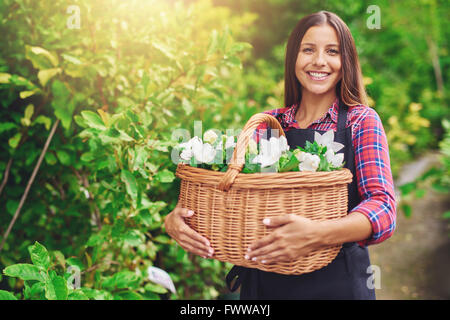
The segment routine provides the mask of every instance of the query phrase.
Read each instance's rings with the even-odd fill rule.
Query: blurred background
[[[450,69],[448,51],[450,2],[443,0],[396,1],[256,0],[97,0],[2,0],[0,4],[0,143],[0,270],[9,269],[0,276],[0,297],[26,299],[210,299],[237,298],[226,291],[224,277],[232,265],[189,255],[164,233],[163,219],[177,203],[179,180],[174,175],[177,166],[170,161],[171,148],[178,142],[171,138],[173,129],[182,128],[193,131],[194,120],[201,120],[203,130],[232,128],[240,129],[254,113],[283,106],[284,55],[287,38],[299,19],[308,14],[322,10],[332,11],[341,17],[350,28],[356,43],[371,107],[380,115],[389,141],[391,164],[398,196],[397,230],[391,239],[369,248],[373,264],[379,267],[381,277],[376,292],[378,299],[450,299],[450,227],[449,194],[450,124],[448,84]],[[147,279],[146,272],[148,266],[155,266],[169,272],[177,290],[176,294]],[[70,266],[78,266],[81,287],[72,289],[63,284],[72,275]]]

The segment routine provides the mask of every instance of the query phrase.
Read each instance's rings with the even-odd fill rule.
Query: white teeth
[[[309,72],[309,74],[315,77],[320,77],[318,78],[323,77],[324,77],[328,75],[327,73],[321,73]]]

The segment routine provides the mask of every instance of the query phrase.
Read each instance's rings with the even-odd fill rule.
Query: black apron
[[[231,269],[226,278],[227,285],[230,291],[235,291],[240,285],[240,300],[275,300],[280,299],[284,300],[315,299],[375,299],[375,291],[371,285],[370,261],[367,247],[361,247],[355,242],[344,243],[342,248],[334,260],[328,265],[316,271],[300,275],[287,275],[264,271],[257,269],[235,266]],[[337,130],[335,134],[335,141],[344,144],[344,156],[345,166],[353,173],[353,181],[348,187],[348,213],[361,202],[358,192],[357,185],[351,127],[345,129],[348,107],[340,101]],[[325,133],[325,131],[293,128],[285,132],[288,143],[291,149],[305,146],[306,141],[314,142],[314,132]],[[230,285],[237,276],[233,286]],[[270,130],[268,130],[268,138],[270,138]]]

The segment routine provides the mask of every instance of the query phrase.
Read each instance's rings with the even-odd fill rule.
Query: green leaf
[[[158,285],[151,283],[147,283],[144,288],[147,292],[148,291],[154,292],[159,294],[163,294],[168,292],[168,289],[165,288],[159,285]]]
[[[112,276],[105,278],[103,282],[102,283],[102,287],[108,289],[112,289],[137,288],[139,284],[140,280],[140,278],[136,273],[126,270],[125,271],[121,271],[117,273]]]
[[[446,219],[450,219],[450,211],[447,211],[443,213],[442,218]]]
[[[86,128],[87,126],[86,122],[85,121],[81,116],[77,115],[75,115],[74,118],[75,122],[82,128]]]
[[[188,116],[193,112],[194,108],[190,101],[188,99],[184,98],[183,97],[182,103],[182,107],[185,112]]]
[[[103,121],[99,115],[98,114],[91,111],[82,111],[81,114],[87,125],[93,128],[104,130],[106,129],[106,127]]]
[[[41,69],[43,66],[43,61],[38,59],[38,58],[45,57],[46,61],[51,63],[51,65],[55,67],[59,64],[58,57],[54,54],[43,48],[35,46],[28,46],[27,44],[26,49],[26,57],[30,60],[31,60],[34,66]]]
[[[50,257],[48,252],[46,248],[36,241],[34,245],[28,247],[28,250],[30,254],[31,259],[34,265],[41,267],[46,270],[50,267]]]
[[[152,41],[151,43],[153,47],[157,49],[162,53],[168,58],[171,60],[175,60],[175,57],[171,51],[171,49],[165,45],[156,41]]]
[[[417,187],[415,182],[410,182],[412,183],[407,183],[400,186],[399,187],[400,190],[402,195],[404,196],[407,195],[415,190],[416,188]]]
[[[51,252],[55,260],[65,269],[66,263],[64,255],[61,251],[57,250]]]
[[[449,193],[449,187],[441,184],[438,182],[432,184],[432,188],[436,191],[442,193]]]
[[[49,300],[67,300],[68,294],[67,282],[66,281],[62,276],[52,275],[54,276],[49,277],[45,283],[45,297]]]
[[[79,270],[84,270],[84,265],[81,261],[81,260],[75,257],[71,257],[71,258],[66,259],[66,264],[69,266],[77,266],[81,269]]]
[[[89,299],[100,300],[113,300],[113,297],[110,292],[102,290],[98,290],[89,288],[82,288],[80,289]]]
[[[68,300],[89,300],[89,298],[83,291],[79,290],[76,290],[72,292],[68,295]]]
[[[137,200],[138,192],[138,187],[137,182],[133,174],[127,170],[126,169],[122,169],[121,174],[121,179],[125,184],[126,186],[126,190],[128,194],[133,200]]]
[[[9,292],[4,290],[0,290],[0,300],[17,300],[17,299],[13,294]]]
[[[62,56],[61,57],[65,60],[73,64],[77,65],[81,65],[82,63],[82,61],[81,61],[77,58],[73,56],[72,56],[64,53],[60,55]]]
[[[43,88],[44,87],[45,87],[49,80],[58,74],[60,74],[62,70],[59,68],[54,68],[50,69],[40,70],[38,73],[38,78]]]
[[[43,124],[45,126],[46,130],[49,130],[51,126],[51,122],[52,123],[51,119],[43,115],[39,115],[34,121],[33,124]]]
[[[227,60],[226,60],[229,65],[233,67],[237,67],[242,68],[242,66],[241,62],[239,58],[235,56],[231,56],[230,58],[229,56]]]
[[[40,268],[37,266],[29,264],[17,264],[6,267],[3,272],[6,275],[11,277],[15,277],[19,278],[23,280],[31,280],[44,281],[44,278]]]
[[[415,190],[415,197],[419,199],[423,197],[426,193],[426,190],[424,189],[419,189]]]
[[[56,117],[61,120],[62,126],[67,129],[69,128],[72,120],[72,116],[74,109],[76,105],[76,99],[71,98],[71,94],[66,84],[58,80],[54,80],[51,86],[52,90],[53,98],[51,105],[54,110]]]
[[[143,243],[144,241],[144,235],[138,230],[128,230],[123,236],[124,241],[129,245],[133,246],[137,246]]]
[[[118,130],[119,134],[120,134],[119,137],[120,140],[128,142],[130,142],[136,140],[127,134],[127,133],[122,130]]]
[[[92,247],[96,246],[104,242],[104,237],[103,237],[99,234],[92,234],[89,238],[85,246]]]
[[[20,132],[17,132],[13,137],[8,140],[8,143],[11,148],[16,149],[21,139],[22,135]]]
[[[22,91],[21,91],[19,95],[21,99],[25,99],[41,91],[38,89],[34,89],[36,90]]]
[[[46,153],[44,158],[46,162],[50,165],[55,165],[57,163],[57,159],[53,153],[52,152],[48,152]]]
[[[66,151],[62,150],[57,150],[56,153],[56,155],[58,159],[61,163],[62,164],[67,166],[71,164],[71,160],[70,156]]]
[[[412,214],[412,210],[411,206],[406,204],[402,204],[401,207],[401,208],[403,211],[406,218],[410,218]]]
[[[6,203],[6,208],[8,213],[12,216],[14,215],[19,205],[19,202],[15,200],[11,199],[8,199]]]
[[[12,75],[7,73],[0,73],[0,83],[5,84],[9,83],[10,79]]]
[[[168,169],[164,169],[164,170],[158,172],[155,176],[158,182],[159,181],[163,183],[170,183],[175,179],[175,175],[170,171]]]
[[[2,133],[2,132],[11,130],[17,128],[17,125],[15,123],[9,122],[3,122],[5,123],[0,123],[0,133]]]
[[[208,46],[208,50],[207,54],[210,55],[216,51],[217,50],[218,40],[218,33],[216,29],[213,29],[210,36],[210,41]]]
[[[36,298],[42,300],[46,299],[45,298],[45,286],[44,282],[35,282],[31,287],[28,292],[29,296],[32,298]]]
[[[287,172],[291,171],[299,165],[299,161],[298,160],[294,154],[291,154],[289,161],[282,166],[280,163],[280,168],[279,172]]]
[[[127,116],[132,122],[137,123],[140,121],[138,115],[129,110],[127,110],[126,113]]]
[[[95,153],[93,152],[86,152],[81,155],[80,160],[84,162],[89,162],[93,161],[96,157],[95,158]]]
[[[143,296],[135,292],[131,291],[127,291],[125,292],[120,292],[116,294],[119,295],[122,300],[143,300]]]
[[[0,84],[5,84],[12,83],[16,85],[25,86],[29,89],[32,89],[37,87],[33,84],[33,83],[26,79],[22,77],[16,75],[12,75],[7,73],[0,73]]]
[[[165,235],[159,235],[155,237],[152,239],[156,242],[162,243],[164,244],[168,244],[172,242],[172,239]]]

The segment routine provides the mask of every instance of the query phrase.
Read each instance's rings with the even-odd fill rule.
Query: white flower
[[[344,159],[344,155],[343,153],[335,154],[331,149],[327,149],[325,156],[327,160],[332,166],[336,168],[341,167]]]
[[[302,171],[308,171],[315,172],[317,169],[319,165],[320,161],[320,157],[316,155],[313,155],[309,153],[304,153],[304,159],[299,165],[299,170]]]
[[[287,140],[285,136],[280,136],[278,139],[280,146],[281,153],[282,152],[284,152],[289,150],[290,148],[287,142]]]
[[[180,157],[184,160],[190,160],[193,155],[192,150],[193,145],[202,144],[202,143],[199,137],[195,136],[187,142],[179,144],[179,148],[181,148],[183,149],[181,155],[180,153]]]
[[[203,144],[202,140],[197,136],[195,136],[187,142],[179,145],[179,147],[183,149],[180,155],[181,159],[190,161],[193,156],[195,159],[198,163],[209,163],[213,161],[216,154],[216,150],[212,146],[211,144],[207,143]]]
[[[193,155],[192,150],[192,149],[188,148],[190,149],[185,149],[181,152],[180,157],[184,160],[190,160]]]
[[[344,145],[340,143],[334,141],[334,130],[330,130],[328,131],[322,135],[316,131],[315,134],[315,141],[320,145],[326,146],[328,151],[329,148],[330,149],[336,153],[344,147]]]
[[[205,132],[203,137],[203,141],[207,143],[212,144],[217,140],[218,136],[213,130],[209,130]]]
[[[216,150],[212,147],[212,145],[208,143],[202,144],[200,140],[200,143],[196,142],[198,143],[193,144],[192,149],[193,154],[195,158],[198,163],[211,163],[214,159],[216,154]]]
[[[294,152],[295,155],[299,162],[301,162],[305,160],[305,158],[306,152],[302,151],[298,149],[297,148]]]
[[[279,138],[271,137],[270,140],[262,139],[260,142],[260,154],[253,159],[253,163],[260,163],[262,168],[272,165],[279,161],[280,156],[281,157],[282,153],[289,149],[286,138],[283,136]]]

